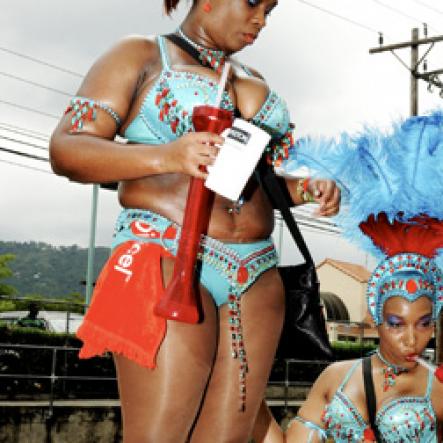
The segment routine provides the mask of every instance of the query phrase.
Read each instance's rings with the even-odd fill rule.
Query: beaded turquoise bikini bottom
[[[207,236],[202,236],[199,248],[197,269],[199,282],[208,290],[217,306],[228,304],[229,312],[229,325],[231,340],[232,358],[239,360],[239,385],[240,411],[245,410],[246,400],[246,375],[249,371],[246,351],[244,345],[241,317],[241,296],[259,277],[263,273],[277,264],[278,258],[273,242],[270,238],[250,243],[224,243]],[[178,242],[181,230],[180,226],[165,217],[148,210],[130,209],[124,209],[117,220],[113,244],[113,248],[128,241],[136,241],[160,245],[175,256],[177,252]]]
[[[202,236],[198,255],[199,265],[197,270],[200,282],[211,294],[217,306],[232,302],[243,293],[262,273],[276,265],[278,261],[277,254],[271,238],[249,243],[224,243],[207,236]],[[165,217],[148,210],[130,209],[124,209],[117,220],[112,248],[130,240],[160,244],[172,254],[176,255],[180,233],[180,227]]]

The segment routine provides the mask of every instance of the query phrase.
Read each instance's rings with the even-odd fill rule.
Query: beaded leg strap
[[[229,324],[231,335],[232,358],[239,360],[239,411],[244,412],[246,408],[246,377],[249,370],[248,361],[246,351],[244,344],[243,329],[241,317],[241,296],[243,292],[244,285],[248,282],[249,274],[247,266],[258,257],[270,254],[269,257],[273,256],[274,247],[267,247],[252,254],[246,258],[238,262],[233,274],[228,302],[229,312]],[[251,268],[255,268],[252,264]],[[265,261],[264,257],[262,260]]]
[[[118,130],[122,122],[120,117],[111,107],[104,103],[88,98],[75,96],[71,99],[70,104],[66,109],[65,114],[72,113],[71,124],[71,132],[78,132],[82,129],[85,122],[88,121],[95,121],[97,117],[97,110],[101,109],[111,116],[115,122]]]

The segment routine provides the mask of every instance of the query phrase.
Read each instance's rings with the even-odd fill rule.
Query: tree
[[[16,289],[12,286],[1,282],[3,279],[11,277],[13,274],[12,270],[8,267],[8,262],[15,259],[15,256],[12,254],[4,254],[0,256],[0,295],[11,295],[15,293]]]

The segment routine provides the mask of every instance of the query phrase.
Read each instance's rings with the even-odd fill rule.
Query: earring
[[[206,1],[203,6],[203,11],[206,13],[210,13],[212,10],[212,6],[209,1]]]

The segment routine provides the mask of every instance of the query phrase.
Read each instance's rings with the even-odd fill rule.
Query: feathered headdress
[[[344,235],[375,255],[383,258],[373,273],[368,284],[368,309],[377,325],[381,323],[383,305],[388,298],[398,295],[412,301],[421,296],[427,296],[433,300],[435,317],[439,312],[443,302],[442,273],[436,262],[443,247],[443,111],[437,111],[429,115],[414,117],[395,125],[392,133],[384,133],[378,130],[367,128],[355,136],[344,134],[337,140],[321,140],[303,139],[297,142],[289,160],[284,166],[287,173],[302,166],[308,167],[316,176],[334,179],[342,189],[342,208],[335,220],[342,229]]]
[[[376,217],[372,215],[365,221],[359,224],[361,231],[371,239],[375,246],[385,253],[386,257],[377,267],[372,274],[368,282],[367,297],[368,309],[376,324],[381,324],[383,320],[383,306],[387,299],[394,296],[400,296],[411,302],[423,296],[428,297],[434,304],[433,317],[437,318],[443,302],[443,289],[442,272],[435,262],[434,258],[439,248],[443,248],[443,221],[424,216],[415,217],[405,222],[395,220],[391,223],[385,214],[381,213]]]

